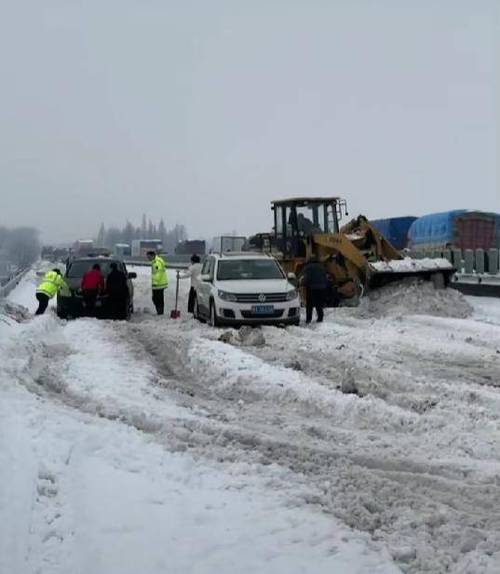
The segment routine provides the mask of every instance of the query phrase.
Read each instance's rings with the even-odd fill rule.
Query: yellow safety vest
[[[62,276],[54,271],[50,271],[46,273],[42,282],[38,287],[36,292],[46,294],[49,298],[53,298],[59,290],[66,286],[66,284]]]
[[[168,278],[166,268],[166,263],[161,257],[157,255],[151,262],[152,268],[152,289],[157,290],[164,289],[168,287]]]

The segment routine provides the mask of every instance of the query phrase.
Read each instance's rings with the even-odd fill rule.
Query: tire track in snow
[[[495,501],[500,493],[498,469],[494,467],[481,476],[480,471],[466,458],[426,460],[421,448],[416,460],[410,458],[419,438],[412,432],[400,434],[401,438],[410,439],[398,449],[384,443],[395,439],[379,429],[371,429],[376,439],[366,443],[363,433],[356,432],[354,425],[347,429],[342,428],[342,422],[334,422],[319,408],[310,421],[311,410],[298,401],[279,402],[279,408],[254,385],[258,362],[237,373],[236,385],[230,387],[230,394],[239,387],[257,399],[235,408],[235,400],[225,401],[223,410],[231,414],[226,440],[227,456],[232,448],[244,449],[247,457],[264,464],[278,463],[293,470],[300,481],[304,477],[317,486],[318,495],[313,501],[345,521],[352,527],[370,532],[375,539],[382,539],[389,544],[406,572],[428,572],[459,571],[462,565],[476,553],[490,555],[500,551],[500,514],[495,510]],[[227,357],[218,356],[212,345],[205,359],[195,371],[194,382],[190,383],[191,392],[202,386],[202,396],[211,394],[222,402],[228,386],[219,382],[227,378]],[[283,377],[282,366],[270,361],[268,379]],[[178,329],[169,335],[165,329],[165,347],[172,343],[171,338],[183,339]],[[184,357],[200,354],[200,345],[183,350]],[[241,359],[249,355],[249,349],[240,350]],[[389,363],[397,358],[396,354],[385,359]],[[298,375],[293,369],[289,369],[290,378]],[[251,350],[250,356],[259,355],[260,351]],[[193,345],[189,336],[185,344]],[[432,432],[424,427],[420,433]],[[303,382],[308,385],[309,373]],[[292,347],[292,355],[299,350]],[[401,553],[401,548],[412,549]]]
[[[115,337],[114,343],[124,348],[123,334],[131,332],[136,344],[141,338],[144,352],[136,349],[138,359],[146,357],[156,365],[158,374],[148,381],[148,386],[160,388],[158,407],[162,398],[181,396],[186,407],[200,410],[194,420],[167,420],[162,428],[144,428],[169,448],[188,448],[199,455],[218,460],[245,460],[262,464],[279,464],[293,471],[293,486],[309,483],[316,493],[306,500],[340,517],[353,527],[368,531],[376,539],[385,540],[406,572],[420,572],[425,569],[430,572],[458,571],[459,565],[476,553],[488,556],[498,552],[498,533],[500,528],[493,504],[498,496],[498,486],[486,475],[483,485],[464,461],[463,467],[455,462],[413,461],[404,456],[405,440],[413,435],[407,429],[400,433],[390,426],[386,429],[367,427],[360,433],[355,420],[345,427],[346,420],[335,421],[321,402],[312,407],[299,396],[276,402],[276,388],[271,396],[262,391],[285,374],[294,375],[295,371],[270,364],[268,373],[256,381],[255,375],[259,365],[248,351],[240,351],[244,367],[235,375],[227,371],[227,357],[217,352],[223,344],[210,345],[208,354],[203,354],[207,334],[211,340],[216,332],[184,325],[173,326],[153,321],[142,321],[134,334],[132,325],[122,324],[105,329],[108,336]],[[105,416],[115,417],[117,410],[97,409],[95,404],[83,402],[78,394],[74,407]],[[42,388],[54,381],[59,368],[42,375]],[[395,435],[404,440],[398,457],[392,450]],[[59,391],[49,386],[51,395],[67,398],[68,390],[64,387]],[[191,360],[191,370],[186,372],[185,359]],[[192,358],[202,353],[201,360],[193,365]],[[307,385],[311,378],[304,375],[302,383]],[[69,357],[61,356],[61,368]],[[227,379],[234,375],[233,384],[227,385]],[[153,410],[146,419],[151,421],[155,414]],[[351,402],[359,403],[360,399],[351,398]]]

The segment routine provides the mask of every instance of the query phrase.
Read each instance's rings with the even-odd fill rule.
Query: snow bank
[[[353,309],[352,314],[364,317],[374,317],[393,316],[413,314],[455,318],[465,318],[470,316],[473,310],[471,306],[463,295],[454,289],[436,289],[431,282],[408,278],[400,282],[384,286],[369,293],[367,297],[362,298],[359,307]]]
[[[85,571],[95,574],[131,574],[135,572],[185,574],[251,574],[258,572],[277,574],[397,574],[399,570],[383,547],[307,502],[314,501],[314,490],[303,486],[298,489],[283,478],[293,476],[290,470],[274,465],[249,464],[244,457],[231,463],[218,464],[211,458],[213,437],[199,437],[201,426],[184,427],[186,420],[196,420],[197,414],[175,404],[171,396],[156,386],[160,377],[153,364],[132,349],[134,324],[86,320],[63,322],[50,313],[30,320],[0,322],[0,572],[23,574],[62,574]],[[208,458],[170,452],[168,427],[178,427],[190,442],[200,441]],[[144,326],[169,328],[168,320],[155,317],[143,322]],[[183,323],[176,322],[171,328],[180,332]]]
[[[324,324],[282,329],[263,327],[265,345],[233,346],[217,340],[223,331],[198,324],[184,314],[179,322],[140,311],[129,324],[84,320],[67,323],[50,314],[29,321],[0,320],[0,506],[6,519],[0,523],[0,572],[59,574],[84,570],[98,574],[220,572],[383,574],[397,572],[387,551],[406,574],[497,574],[500,561],[500,526],[497,509],[500,450],[500,352],[500,301],[475,303],[472,317],[456,318],[456,307],[467,301],[453,292],[431,292],[432,304],[422,316],[414,309],[430,284],[393,291],[395,284],[375,294],[371,309],[328,309]],[[148,269],[136,281],[138,299],[151,306]],[[340,392],[353,383],[359,395]],[[188,282],[184,282],[181,303],[184,308]],[[386,305],[377,309],[378,297],[387,297]],[[175,289],[168,288],[169,305]]]
[[[27,308],[24,307],[11,302],[7,299],[0,299],[0,318],[3,322],[8,324],[13,321],[19,323],[28,320],[31,316]]]
[[[160,445],[146,440],[136,431],[124,425],[81,415],[47,403],[33,400],[30,396],[11,388],[0,390],[0,504],[2,511],[0,526],[0,572],[26,574],[34,572],[57,574],[86,571],[98,574],[172,573],[221,574],[268,572],[275,574],[300,574],[304,572],[323,574],[395,574],[399,572],[387,555],[379,552],[364,539],[324,515],[287,504],[286,496],[277,491],[269,491],[261,481],[229,474],[184,455],[167,453]]]

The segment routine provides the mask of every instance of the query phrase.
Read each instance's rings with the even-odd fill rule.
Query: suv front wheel
[[[198,300],[198,298],[195,294],[195,296],[193,304],[193,318],[198,321],[203,323],[206,322],[205,318],[201,315]]]
[[[209,324],[213,327],[218,327],[219,325],[219,320],[217,316],[215,305],[213,301],[210,302],[210,303]]]

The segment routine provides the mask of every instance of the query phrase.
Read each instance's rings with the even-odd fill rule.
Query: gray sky
[[[144,211],[156,219],[164,215],[167,226],[184,221],[191,236],[211,236],[234,228],[246,234],[271,228],[270,199],[298,195],[339,195],[347,199],[351,213],[379,217],[424,213],[455,208],[473,208],[500,211],[498,171],[499,95],[499,4],[494,0],[129,0],[0,0],[0,225],[31,224],[40,228],[46,241],[71,240],[95,234],[101,220],[121,226],[127,217],[138,223]]]

